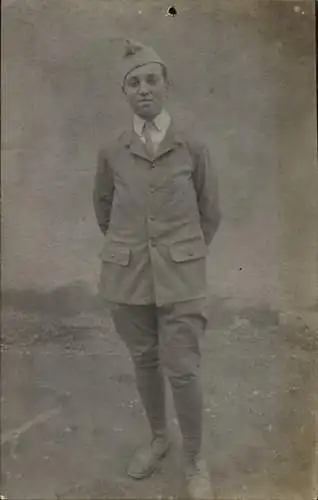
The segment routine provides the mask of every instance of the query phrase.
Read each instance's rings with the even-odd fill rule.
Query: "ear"
[[[125,86],[125,82],[123,82],[121,86],[121,89],[124,95],[126,96],[127,95]]]
[[[165,94],[168,95],[170,89],[171,83],[171,82],[168,76],[165,80]]]
[[[165,86],[168,91],[171,85],[172,85],[172,81],[169,74],[167,74],[165,78]]]

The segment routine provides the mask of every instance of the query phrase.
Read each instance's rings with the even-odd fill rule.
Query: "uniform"
[[[106,299],[114,302],[140,305],[150,303],[158,305],[206,297],[206,259],[208,248],[218,227],[220,218],[216,174],[212,167],[207,148],[187,136],[171,124],[154,158],[149,157],[137,134],[133,131],[127,131],[105,150],[100,153],[95,186],[94,200],[98,223],[105,235],[101,257],[103,263],[100,284],[100,292]]]
[[[94,190],[94,206],[98,224],[105,236],[101,253],[101,274],[99,287],[101,295],[111,306],[113,320],[117,331],[129,350],[135,369],[137,385],[153,435],[158,435],[166,427],[165,398],[163,370],[167,375],[171,384],[176,411],[183,437],[185,455],[190,460],[200,454],[202,435],[202,392],[199,377],[200,355],[200,340],[205,330],[207,319],[204,313],[204,300],[207,292],[206,273],[206,259],[209,246],[219,226],[220,218],[217,177],[205,145],[194,139],[172,120],[154,154],[150,154],[133,126],[100,152]],[[151,51],[144,56],[146,61],[156,59]],[[135,64],[140,65],[139,59]]]

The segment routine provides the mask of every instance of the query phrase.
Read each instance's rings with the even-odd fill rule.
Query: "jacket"
[[[101,254],[101,273],[99,287],[101,295],[110,302],[133,304],[145,304],[154,303],[159,306],[169,303],[206,297],[207,292],[206,261],[209,246],[219,226],[221,217],[219,203],[217,175],[211,163],[207,147],[176,127],[172,122],[154,158],[149,157],[138,135],[132,130],[126,131],[99,153],[93,198],[96,217],[104,238]]]

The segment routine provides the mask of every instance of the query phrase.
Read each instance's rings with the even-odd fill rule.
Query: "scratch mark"
[[[52,417],[57,415],[61,412],[61,408],[55,408],[42,413],[38,415],[34,418],[24,423],[23,425],[16,429],[10,430],[1,434],[1,445],[5,444],[4,443],[16,440],[19,436],[27,431],[34,426],[43,423],[48,420]]]

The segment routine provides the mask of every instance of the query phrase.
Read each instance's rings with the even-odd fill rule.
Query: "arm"
[[[93,200],[95,213],[98,224],[103,234],[106,234],[109,225],[111,208],[113,199],[114,185],[112,172],[106,158],[105,151],[101,151],[98,156],[97,172],[96,172],[94,189],[93,194]]]
[[[211,163],[209,152],[206,146],[196,147],[194,158],[194,167],[193,178],[194,184],[197,194],[198,205],[201,221],[201,226],[207,246],[210,244],[220,224],[221,218],[221,214],[219,204],[218,181],[216,172]]]

